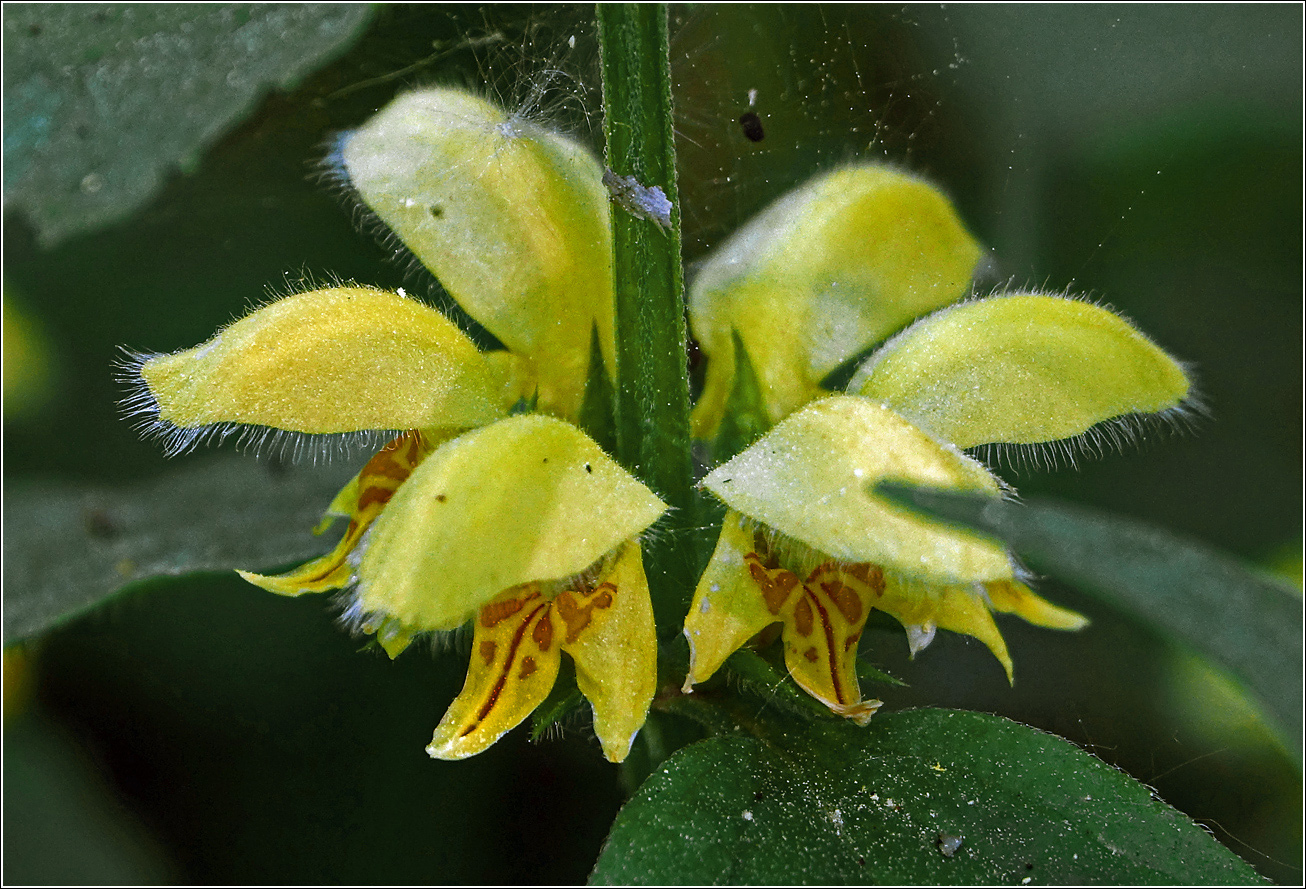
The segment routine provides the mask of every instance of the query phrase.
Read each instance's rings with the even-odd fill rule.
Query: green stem
[[[673,508],[645,547],[646,566],[660,637],[678,634],[692,594],[697,564],[694,548],[695,503],[692,482],[680,228],[671,101],[666,4],[598,4],[597,13],[603,86],[607,167],[618,177],[632,177],[644,188],[660,188],[673,205],[667,229],[614,203],[613,210],[617,380],[616,384],[617,458]]]

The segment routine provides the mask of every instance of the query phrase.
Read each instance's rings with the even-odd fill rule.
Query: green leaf
[[[731,391],[727,399],[723,418],[712,447],[713,464],[723,463],[741,452],[763,435],[771,427],[757,374],[742,339],[736,330],[732,330],[733,350],[735,369]]]
[[[602,355],[597,327],[593,327],[591,337],[589,367],[579,417],[579,425],[609,456],[617,453],[617,431],[614,413],[615,392]]]
[[[558,676],[546,700],[531,714],[530,739],[537,742],[551,734],[556,728],[561,731],[561,726],[584,706],[586,702],[577,685],[574,667],[570,659],[564,659]]]
[[[200,153],[256,108],[270,89],[288,89],[353,43],[373,14],[370,5],[226,4],[23,4],[7,9],[4,18],[4,201],[24,209],[45,246],[123,219],[148,200],[177,169],[194,168]]]
[[[876,717],[866,729],[820,722],[782,730],[766,740],[738,735],[703,741],[678,751],[620,812],[590,880],[596,884],[1004,884],[1041,883],[1196,884],[1260,882],[1256,872],[1192,821],[1154,796],[1147,787],[1062,739],[996,716],[961,711],[917,710]]]
[[[260,461],[232,457],[194,464],[172,474],[119,490],[28,482],[7,482],[4,491],[4,605],[3,638],[5,646],[38,634],[95,605],[129,583],[156,576],[241,568],[266,571],[328,551],[334,539],[313,537],[311,531],[336,492],[352,475],[350,468],[282,467]]]
[[[1237,676],[1258,699],[1300,761],[1302,718],[1302,599],[1291,587],[1252,571],[1237,560],[1138,521],[1060,503],[1032,500],[1023,504],[887,483],[878,491],[909,508],[1002,539],[1033,568],[1108,603],[1167,636],[1184,643]]]

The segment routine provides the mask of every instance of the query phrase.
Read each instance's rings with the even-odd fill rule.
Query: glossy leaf
[[[177,170],[195,166],[199,154],[253,110],[271,89],[288,89],[353,43],[373,15],[369,5],[233,4],[29,4],[6,9],[4,20],[4,185],[6,206],[22,207],[46,247],[125,218],[149,200]]]
[[[129,583],[157,576],[248,567],[273,568],[323,553],[332,543],[309,533],[324,506],[356,470],[339,465],[278,468],[252,459],[233,456],[189,466],[130,487],[112,488],[18,482],[4,485],[4,645],[30,638],[95,605]]]
[[[885,486],[881,492],[926,514],[1000,538],[1037,571],[1050,575],[1094,596],[1206,656],[1240,678],[1260,701],[1300,758],[1299,740],[1302,724],[1302,598],[1287,586],[1257,573],[1232,558],[1142,522],[1061,503],[1032,500],[1021,505],[951,492]]]
[[[1259,882],[1252,868],[1138,782],[1062,739],[996,716],[961,711],[920,710],[877,716],[864,730],[826,722],[780,729],[765,739],[738,735],[711,739],[684,748],[665,763],[620,812],[590,880],[596,884],[1014,884],[1033,883],[1202,884]]]

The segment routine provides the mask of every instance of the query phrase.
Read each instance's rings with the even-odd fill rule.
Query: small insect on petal
[[[760,118],[755,111],[747,111],[739,119],[743,134],[750,141],[755,143],[760,142],[765,138],[765,132]]]

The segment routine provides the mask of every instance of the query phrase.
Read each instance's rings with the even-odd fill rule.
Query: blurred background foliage
[[[889,157],[940,182],[990,252],[984,282],[1068,288],[1111,304],[1194,369],[1210,415],[1196,430],[1055,472],[1004,471],[1023,494],[1046,493],[1157,523],[1302,582],[1301,8],[1296,6],[843,7],[707,6],[672,11],[687,262],[692,263],[753,212],[816,170],[856,157]],[[278,600],[223,574],[141,584],[97,611],[5,655],[5,880],[12,882],[575,882],[584,880],[626,789],[582,723],[535,745],[519,730],[471,762],[433,763],[422,748],[461,680],[467,651],[414,651],[392,664],[339,631],[324,600]],[[317,175],[334,133],[357,125],[401,89],[430,82],[485,84],[515,107],[546,83],[541,113],[598,145],[596,62],[589,8],[381,6],[313,72],[278,81],[119,221],[79,233],[43,233],[6,193],[4,224],[4,480],[131,486],[212,453],[165,460],[118,418],[112,368],[118,345],[163,352],[195,344],[268,293],[336,276],[443,300],[432,279],[358,229],[353,211]],[[1068,589],[1044,585],[1047,597],[1091,615],[1092,627],[1072,636],[1003,623],[1019,674],[1013,690],[982,646],[946,633],[912,663],[900,630],[869,630],[878,664],[910,685],[879,690],[889,709],[935,705],[997,712],[1065,736],[1149,784],[1275,881],[1301,882],[1301,776],[1235,687],[1202,663]],[[10,98],[16,45],[43,36],[5,10],[5,152],[32,112]],[[743,137],[737,118],[751,108],[766,129],[761,143]],[[87,546],[113,526],[88,513]],[[224,505],[214,521],[239,521],[239,505]]]

